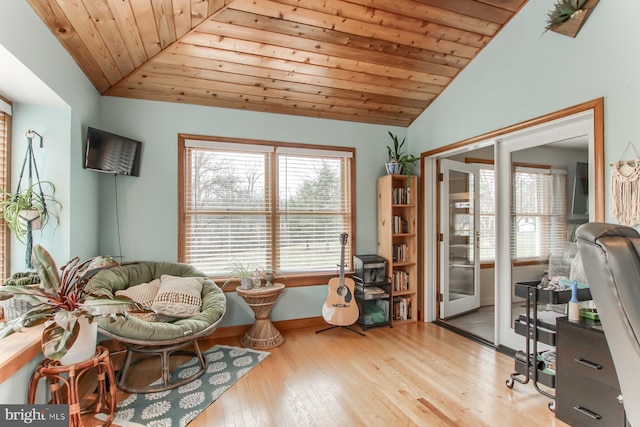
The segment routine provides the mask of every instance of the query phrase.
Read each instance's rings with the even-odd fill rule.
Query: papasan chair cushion
[[[190,317],[169,322],[151,322],[132,317],[126,319],[119,317],[114,323],[113,319],[103,318],[99,324],[100,328],[115,335],[132,340],[139,340],[144,342],[174,340],[198,333],[208,328],[222,318],[226,309],[226,298],[223,291],[214,282],[207,278],[203,283],[201,312]],[[85,290],[96,295],[103,295],[114,296],[118,290],[123,290],[136,285],[149,282],[164,275],[183,277],[207,277],[204,273],[187,264],[163,262],[150,262],[146,261],[112,268],[97,273],[86,285]]]
[[[168,370],[170,354],[187,345],[193,345],[196,350],[195,355],[200,359],[203,370],[206,366],[197,344],[197,339],[212,334],[226,312],[226,298],[223,291],[203,273],[188,264],[144,261],[110,268],[101,271],[91,278],[85,287],[85,291],[96,296],[114,296],[117,291],[124,290],[137,285],[150,282],[164,275],[180,277],[194,277],[203,278],[201,295],[202,301],[201,311],[189,317],[163,322],[153,322],[130,316],[126,319],[120,316],[115,321],[107,317],[100,320],[99,325],[101,332],[124,343],[127,348],[127,358],[118,383],[119,387],[127,391],[138,392],[145,392],[173,388],[178,384],[170,384],[167,378],[163,387],[159,389],[137,388],[126,385],[124,377],[130,364],[136,363],[133,359],[133,353],[153,354],[161,355],[163,371]]]

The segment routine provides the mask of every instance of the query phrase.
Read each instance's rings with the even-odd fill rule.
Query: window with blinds
[[[512,214],[512,253],[515,259],[546,259],[552,254],[559,254],[563,253],[566,243],[566,171],[561,170],[518,167],[514,176]]]
[[[519,261],[546,259],[552,254],[562,253],[566,244],[566,171],[554,169],[517,166],[513,178],[513,202],[511,210],[511,219],[512,229],[511,238],[512,258]],[[480,260],[486,262],[493,261],[495,257],[495,176],[492,164],[480,164],[480,230],[482,238],[480,240]]]
[[[10,127],[10,105],[0,99],[0,188],[7,190],[9,188],[8,171],[8,146],[10,139],[9,131]],[[3,219],[0,228],[0,279],[4,280],[7,276],[8,261],[8,232],[6,224]]]
[[[480,218],[480,247],[479,251],[480,261],[495,261],[495,191],[496,193],[493,165],[488,165],[484,164],[480,166],[479,184],[480,198],[479,202]]]
[[[181,259],[213,277],[229,276],[229,267],[237,262],[275,269],[284,274],[323,272],[335,272],[340,258],[340,233],[350,233],[352,226],[352,189],[353,149],[343,150],[315,148],[267,143],[255,141],[184,139],[182,144],[183,156],[183,188],[181,220]],[[344,260],[349,262],[352,256],[347,246]]]

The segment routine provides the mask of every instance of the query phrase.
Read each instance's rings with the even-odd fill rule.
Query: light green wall
[[[100,253],[118,253],[119,249],[115,212],[115,185],[117,185],[122,254],[129,260],[147,259],[173,261],[177,260],[178,160],[178,134],[182,133],[338,146],[356,147],[356,254],[377,253],[377,177],[385,173],[386,145],[391,141],[386,131],[390,130],[403,138],[407,129],[375,125],[195,106],[109,97],[101,99],[100,125],[107,130],[143,141],[143,151],[140,177],[118,177],[115,183],[113,175],[100,174]],[[292,290],[279,301],[272,314],[274,321],[320,316],[323,303],[326,298],[326,285]],[[228,293],[229,307],[222,326],[252,323],[252,312],[232,293]]]
[[[575,39],[551,32],[542,34],[547,11],[552,7],[556,0],[537,0],[529,2],[501,32],[437,99],[408,129],[408,139],[413,152],[424,152],[604,96],[605,132],[605,165],[618,160],[628,141],[632,140],[640,148],[640,121],[638,115],[640,108],[640,56],[635,53],[635,46],[640,37],[640,28],[635,19],[640,13],[640,2],[632,0],[601,1]],[[605,169],[606,219],[612,221],[609,203],[609,166]]]
[[[33,129],[42,134],[46,142],[42,162],[38,165],[51,171],[50,178],[56,186],[63,211],[60,225],[50,246],[52,252],[65,261],[73,256],[85,257],[96,254],[98,249],[98,215],[97,180],[94,174],[82,170],[82,144],[87,123],[97,120],[100,98],[99,94],[66,51],[25,0],[0,2],[0,44],[14,56],[61,98],[66,107],[46,105],[18,105],[16,110],[26,112],[16,119],[12,137],[16,146],[24,139],[24,127]]]
[[[33,242],[42,244],[58,262],[69,260],[71,226],[69,206],[71,202],[70,185],[70,172],[69,133],[70,111],[69,107],[41,106],[16,103],[13,107],[12,134],[12,157],[11,162],[12,188],[14,192],[19,183],[19,179],[27,148],[26,132],[31,129],[43,136],[43,148],[39,146],[40,140],[37,136],[33,139],[32,145],[37,167],[41,181],[51,181],[56,186],[55,197],[63,206],[59,211],[54,210],[59,220],[52,219],[46,227],[40,231],[33,232]],[[10,272],[25,271],[25,245],[19,242],[11,232]],[[21,184],[21,189],[28,187],[28,166],[27,164]],[[50,189],[45,186],[44,192]]]

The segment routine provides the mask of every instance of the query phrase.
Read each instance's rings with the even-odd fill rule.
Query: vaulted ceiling
[[[524,4],[527,0],[27,0],[102,95],[164,101],[400,126],[409,126],[490,41]]]

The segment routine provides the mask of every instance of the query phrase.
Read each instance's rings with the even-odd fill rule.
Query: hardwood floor
[[[429,322],[368,330],[365,338],[345,329],[336,329],[315,335],[315,327],[285,331],[285,344],[271,350],[270,356],[227,391],[195,420],[188,427],[231,426],[486,426],[567,426],[557,420],[547,406],[549,400],[535,391],[532,384],[516,384],[512,390],[505,387],[505,381],[513,370],[513,359]],[[239,337],[202,342],[203,349],[218,344],[239,345]],[[144,369],[136,370],[142,380],[155,378]],[[91,415],[84,416],[86,426],[100,425]]]

